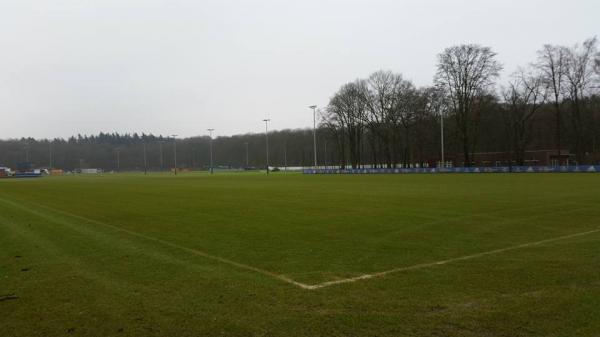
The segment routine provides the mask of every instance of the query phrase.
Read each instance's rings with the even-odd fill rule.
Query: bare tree
[[[504,103],[502,111],[506,126],[508,145],[512,153],[517,165],[524,165],[525,150],[531,140],[534,116],[545,103],[547,99],[547,88],[541,75],[521,70],[513,75],[507,87],[503,88],[502,93]]]
[[[401,149],[400,157],[405,166],[413,161],[413,144],[412,140],[413,128],[417,122],[420,100],[419,94],[413,83],[407,80],[401,80],[398,85],[394,94],[396,98],[390,121],[390,127],[394,132],[394,137],[393,139],[396,144],[402,144],[397,148]],[[396,166],[398,156],[394,156],[395,159],[392,165]]]
[[[440,162],[444,157],[444,140],[443,120],[447,117],[449,106],[450,106],[447,94],[443,88],[439,87],[435,87],[427,87],[420,90],[420,94],[422,105],[422,110],[423,119],[432,118],[436,118],[439,120],[439,124],[432,130],[429,131],[437,135],[437,127],[440,127],[439,139],[440,153]],[[418,146],[423,146],[423,136],[419,135],[421,145]],[[426,132],[424,129],[422,133]]]
[[[338,134],[345,139],[339,142],[344,145],[343,150],[345,153],[345,143],[348,142],[348,147],[350,158],[350,162],[353,168],[357,168],[360,164],[364,127],[363,121],[365,120],[368,106],[365,94],[365,83],[362,79],[346,84],[332,97],[328,106],[326,119],[331,128],[332,127],[342,131]]]
[[[443,90],[435,87],[425,87],[418,89],[415,95],[414,102],[414,144],[416,148],[416,153],[419,164],[427,161],[426,154],[427,150],[438,149],[441,144],[441,135],[437,132],[440,128],[440,120],[445,117],[448,105],[446,100],[446,96]],[[440,139],[437,138],[439,134]]]
[[[365,122],[367,123],[371,132],[376,135],[381,145],[381,151],[387,167],[395,166],[398,160],[396,151],[399,141],[399,131],[402,118],[409,118],[404,114],[406,111],[405,106],[406,102],[404,98],[410,92],[414,91],[414,87],[411,82],[404,80],[401,74],[396,74],[389,71],[379,71],[372,74],[366,81],[366,91],[365,95],[369,107]]]
[[[436,83],[447,91],[449,99],[451,110],[456,122],[463,153],[465,166],[471,166],[471,154],[474,150],[479,123],[480,110],[476,105],[481,97],[486,96],[503,67],[496,60],[496,53],[489,48],[474,44],[469,44],[450,47],[444,50],[438,57],[437,73],[435,79]]]
[[[566,66],[566,51],[564,47],[546,44],[542,49],[538,51],[538,57],[537,66],[543,74],[543,78],[550,90],[553,98],[553,103],[555,114],[556,149],[560,161],[561,141],[561,106],[563,95],[563,85],[565,80]]]
[[[583,163],[585,160],[584,144],[587,131],[588,133],[587,123],[592,115],[587,116],[586,105],[586,97],[590,97],[593,85],[595,60],[594,59],[597,49],[597,40],[595,37],[584,41],[583,45],[576,45],[571,48],[565,49],[566,58],[565,69],[566,86],[565,91],[569,100],[571,120],[576,158],[579,163]]]

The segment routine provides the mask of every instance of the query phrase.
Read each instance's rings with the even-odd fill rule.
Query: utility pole
[[[269,152],[268,133],[268,122],[271,120],[269,119],[265,119],[263,120],[265,123],[265,128],[266,146],[266,173],[268,176],[269,172]]]
[[[215,130],[212,128],[207,129],[209,132],[210,142],[209,140],[210,156],[210,173],[213,174],[213,145],[212,132]]]
[[[317,149],[316,130],[316,111],[317,105],[313,105],[309,106],[313,111],[313,133],[314,161],[314,168],[317,169]]]

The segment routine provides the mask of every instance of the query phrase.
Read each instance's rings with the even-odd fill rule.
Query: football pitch
[[[600,331],[600,174],[547,174],[315,175],[279,173],[268,175],[253,173],[219,174],[192,173],[175,176],[164,174],[113,174],[0,180],[0,336],[491,336],[597,336]]]

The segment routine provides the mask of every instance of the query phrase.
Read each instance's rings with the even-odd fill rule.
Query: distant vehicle
[[[10,168],[6,167],[0,167],[0,178],[5,177],[10,177],[14,175],[14,173]]]

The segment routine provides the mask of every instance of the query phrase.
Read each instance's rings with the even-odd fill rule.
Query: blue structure
[[[521,166],[479,167],[464,167],[442,168],[395,168],[389,169],[385,168],[345,169],[307,169],[303,170],[303,174],[415,174],[419,173],[423,174],[448,173],[600,173],[600,165],[581,165],[577,166]]]

